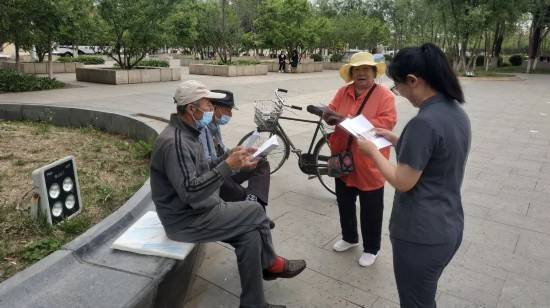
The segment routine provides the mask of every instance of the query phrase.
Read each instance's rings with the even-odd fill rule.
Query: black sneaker
[[[306,267],[306,262],[303,260],[290,260],[284,259],[284,268],[282,272],[274,273],[269,271],[265,269],[263,271],[263,280],[274,280],[278,278],[292,278],[300,274]]]
[[[266,303],[264,307],[265,308],[286,308],[286,305],[277,305]]]

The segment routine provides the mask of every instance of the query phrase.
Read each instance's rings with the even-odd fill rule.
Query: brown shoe
[[[263,272],[263,280],[274,280],[278,278],[292,278],[296,276],[302,272],[306,267],[306,262],[303,260],[288,260],[284,259],[284,268],[282,272],[275,273],[264,269]]]

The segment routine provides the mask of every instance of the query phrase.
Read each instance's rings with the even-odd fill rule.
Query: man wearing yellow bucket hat
[[[363,252],[359,260],[360,266],[369,266],[373,264],[380,249],[382,220],[383,214],[384,178],[372,160],[359,152],[357,145],[352,136],[348,135],[345,130],[337,126],[334,132],[329,138],[330,149],[333,155],[345,152],[350,152],[353,159],[354,169],[350,174],[336,178],[336,192],[342,232],[342,238],[333,245],[333,249],[338,252],[344,251],[359,245],[356,212],[356,200],[359,196],[361,230],[363,241]],[[340,75],[347,85],[339,89],[329,106],[331,110],[324,118],[330,124],[335,124],[348,117],[354,117],[360,114],[364,116],[376,127],[392,130],[396,123],[395,97],[389,89],[381,85],[376,84],[374,79],[385,74],[386,64],[374,61],[373,55],[367,52],[359,52],[352,56],[349,62],[341,67]],[[389,158],[390,148],[380,150],[385,157]]]

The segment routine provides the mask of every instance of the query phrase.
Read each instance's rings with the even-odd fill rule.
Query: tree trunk
[[[49,50],[48,55],[48,76],[49,78],[53,78],[53,59],[52,55],[53,49],[52,44],[54,44],[50,42]]]
[[[44,60],[45,55],[49,52],[42,52],[37,51],[36,53],[38,60],[39,63],[42,63]]]
[[[15,55],[16,63],[19,64],[20,62],[19,50],[20,48],[18,43],[17,42],[13,45],[15,45]]]
[[[526,73],[529,74],[530,73],[532,68],[530,64],[534,64],[536,58],[540,47],[542,30],[542,25],[535,23],[536,18],[534,18],[532,26],[532,30],[530,35],[529,42],[528,55],[529,59],[528,64],[526,69]]]
[[[473,51],[469,54],[471,54],[470,62],[468,64],[467,70],[472,73],[472,76],[474,74],[476,67],[476,63],[478,56],[478,50],[481,44],[481,41],[483,37],[481,34],[477,42],[474,43],[474,45],[472,49]]]
[[[484,45],[485,43],[484,61],[483,66],[486,72],[487,72],[489,68],[489,64],[488,66],[491,56],[491,49],[489,44],[490,38],[490,34],[489,32],[485,32],[485,38]]]
[[[530,69],[532,61],[532,59],[530,58],[528,58],[527,63],[526,70],[526,74],[529,74],[530,73]]]

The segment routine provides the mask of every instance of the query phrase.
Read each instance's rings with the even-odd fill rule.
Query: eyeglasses
[[[400,94],[397,88],[397,86],[395,83],[390,89],[390,91],[394,93],[394,95],[399,96]]]

